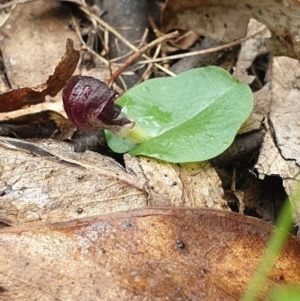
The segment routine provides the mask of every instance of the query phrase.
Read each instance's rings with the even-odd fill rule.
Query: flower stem
[[[141,128],[137,126],[135,126],[135,127],[129,130],[127,135],[123,138],[125,138],[132,142],[137,143],[141,143],[150,138],[147,132],[145,131]]]

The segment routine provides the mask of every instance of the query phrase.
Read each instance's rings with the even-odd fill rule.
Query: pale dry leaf
[[[215,208],[228,208],[224,196],[221,181],[212,166],[206,162],[175,164],[141,156],[137,157],[132,157],[125,155],[125,162],[128,172],[132,172],[138,176],[143,177],[147,185],[149,196],[149,204],[152,206],[166,206],[204,208],[204,207]]]
[[[290,161],[283,158],[276,145],[272,136],[267,132],[264,139],[257,162],[255,166],[259,174],[259,179],[264,179],[265,175],[274,176],[280,176],[283,180],[284,184],[286,179],[292,179],[296,177],[300,170],[299,166],[294,161]],[[290,195],[290,189],[285,191]]]
[[[15,224],[40,220],[50,222],[55,222],[75,219],[80,217],[147,206],[147,194],[144,189],[144,182],[133,176],[126,173],[122,167],[112,159],[93,152],[74,153],[72,146],[66,143],[49,140],[40,141],[35,143],[9,138],[0,138],[0,164],[1,168],[0,183],[1,196],[0,201],[0,215],[12,220]]]
[[[78,301],[113,300],[128,300],[143,301],[166,300],[238,301],[252,279],[266,244],[274,227],[260,220],[226,211],[207,209],[157,209],[153,208],[122,212],[50,225],[39,223],[3,229],[0,233],[0,300],[28,301],[39,300],[47,301],[66,300]],[[281,256],[277,257],[268,276],[267,283],[257,300],[266,300],[265,292],[272,286],[281,286],[300,283],[300,262],[298,258],[300,243],[296,238],[290,236]]]
[[[270,83],[267,89],[265,99],[269,99],[265,103],[264,109],[269,111],[269,118],[273,127],[276,144],[270,135],[266,136],[260,154],[257,166],[261,179],[266,175],[279,175],[282,179],[288,195],[292,194],[294,181],[290,181],[289,179],[293,180],[299,171],[300,157],[299,155],[300,151],[299,128],[300,111],[298,110],[300,93],[299,94],[300,80],[300,65],[298,60],[293,59],[286,57],[274,57],[271,62],[270,66],[269,77]]]
[[[275,133],[277,145],[283,157],[288,160],[296,160],[297,164],[300,165],[300,138],[299,134],[300,130],[300,112],[299,107],[300,91],[299,93],[300,85],[300,62],[297,60],[284,57],[274,57],[272,60],[270,75],[269,76],[272,83],[272,99],[270,117]]]
[[[296,58],[300,58],[300,30],[298,26],[300,13],[300,6],[299,1],[289,0],[279,1],[267,0],[261,1],[249,0],[245,1],[225,0],[218,1],[214,0],[190,0],[186,1],[174,0],[168,0],[164,9],[162,18],[163,20],[163,30],[168,31],[175,28],[178,29],[192,30],[201,35],[210,36],[216,40],[228,42],[244,37],[249,19],[253,18],[266,25],[272,33],[272,42],[270,46],[274,53],[278,53]]]
[[[271,37],[270,33],[266,28],[261,34],[257,35],[241,44],[241,48],[236,65],[234,69],[233,76],[243,83],[251,84],[256,77],[252,75],[249,75],[247,71],[251,66],[255,58],[260,55],[268,52],[265,43],[265,39]],[[247,36],[252,34],[262,27],[262,24],[253,19],[250,19],[247,29]]]
[[[259,173],[259,177],[263,179],[265,175],[273,175],[282,177],[284,187],[287,195],[292,196],[297,186],[298,180],[297,178],[300,171],[300,158],[299,154],[300,150],[300,144],[299,131],[300,125],[299,121],[300,117],[299,104],[300,92],[299,94],[300,80],[300,65],[298,60],[293,59],[286,57],[273,57],[270,66],[268,88],[266,90],[264,110],[269,110],[268,116],[271,124],[274,130],[274,138],[267,134],[261,149],[257,164],[255,166]],[[300,216],[300,206],[296,205],[295,221],[299,226]]]

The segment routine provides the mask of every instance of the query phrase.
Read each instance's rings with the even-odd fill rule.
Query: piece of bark
[[[211,160],[211,164],[214,166],[223,166],[230,163],[235,160],[241,157],[259,150],[263,141],[265,134],[265,130],[261,130],[238,136],[236,138],[232,144],[227,150],[217,157]]]

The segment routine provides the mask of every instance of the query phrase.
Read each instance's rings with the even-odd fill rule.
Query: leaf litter
[[[69,144],[55,140],[26,141],[14,134],[9,134],[19,139],[1,138],[1,176],[0,221],[12,226],[0,231],[0,259],[1,265],[0,298],[30,299],[42,295],[44,300],[73,296],[74,300],[99,298],[99,286],[104,300],[125,295],[140,300],[146,295],[149,300],[173,296],[174,300],[201,295],[204,300],[238,300],[251,278],[272,227],[256,219],[234,215],[228,211],[190,209],[141,209],[135,212],[130,209],[151,206],[163,206],[227,208],[225,201],[227,193],[220,187],[220,180],[209,163],[180,166],[145,158],[125,158],[126,169],[111,158],[93,152],[75,153]],[[5,38],[1,49],[11,88],[17,89],[22,85],[43,103],[28,108],[0,115],[0,120],[18,123],[16,115],[26,123],[31,119],[36,121],[50,119],[63,121],[60,97],[47,96],[55,93],[45,86],[33,88],[48,81],[69,37],[75,41],[75,49],[79,49],[79,40],[67,24],[67,14],[55,13],[55,4],[60,12],[61,2],[34,2],[16,6],[15,14],[2,29],[9,32],[10,39]],[[254,93],[255,107],[252,115],[241,132],[250,134],[266,126],[267,130],[257,161],[252,166],[260,178],[280,176],[287,194],[291,196],[299,169],[297,133],[298,61],[285,57],[271,58],[261,89]],[[206,8],[211,20],[202,27],[197,25],[190,28],[186,12],[182,5],[191,5],[194,1],[184,3],[168,0],[163,15],[164,28],[191,29],[204,36],[212,36],[225,42],[243,37],[250,16],[262,21],[268,20],[267,27],[277,39],[272,38],[271,50],[297,58],[298,50],[296,20],[298,4],[290,0],[284,5],[273,2],[268,6],[275,14],[262,20],[259,16],[260,3],[233,4],[235,16],[226,13],[220,2],[214,9]],[[265,53],[269,45],[265,31],[242,44],[235,70],[236,77],[249,83],[259,76],[250,72],[256,58]],[[270,283],[282,284],[299,282],[297,274],[299,261],[295,255],[299,251],[298,240],[291,238],[270,276]],[[45,10],[41,16],[50,17],[58,26],[50,32],[46,30],[34,40],[28,38],[33,34],[32,26],[39,18],[31,18],[24,27],[26,17],[25,9]],[[238,195],[241,203],[249,204],[252,195],[236,182],[232,175],[230,189]],[[95,68],[82,71],[107,76],[107,67],[101,70],[97,64]],[[154,271],[168,271],[168,277],[162,276],[151,277]],[[225,169],[217,172],[224,182],[229,180]],[[15,41],[21,40],[23,36],[26,47],[15,47]],[[225,30],[213,31],[225,21],[229,27]],[[15,50],[20,53],[16,64],[12,64]],[[76,3],[86,12],[85,2],[69,1]],[[241,18],[238,27],[233,21],[239,13]],[[53,108],[62,118],[49,114]],[[173,14],[166,25],[166,15],[173,11]],[[270,217],[270,213],[259,211],[261,216]],[[298,225],[300,209],[294,218]],[[124,213],[108,213],[121,210],[130,210]],[[17,101],[11,109],[21,108]],[[210,13],[215,9],[217,14],[213,19]],[[88,16],[97,19],[92,11]],[[66,130],[66,125],[61,125],[60,130]],[[285,19],[291,23],[287,29]],[[222,292],[218,289],[222,279]],[[43,18],[45,27],[50,24]],[[49,226],[45,222],[58,223]],[[15,290],[21,285],[24,290]]]
[[[36,297],[47,301],[62,300],[126,300],[179,300],[185,299],[200,300],[238,301],[252,277],[273,227],[262,221],[227,211],[218,211],[210,209],[146,208],[130,211],[114,213],[48,225],[40,223],[7,228],[0,232],[0,281],[2,289],[0,296],[5,300],[32,300]],[[268,278],[267,285],[261,293],[259,300],[265,300],[267,290],[273,285],[280,287],[287,283],[293,284],[300,281],[300,263],[298,259],[299,240],[291,236],[282,255],[278,257]]]

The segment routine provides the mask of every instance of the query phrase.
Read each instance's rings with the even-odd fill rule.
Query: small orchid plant
[[[239,82],[224,70],[218,67],[207,67],[189,70],[173,78],[161,78],[149,80],[132,88],[118,98],[117,92],[111,89],[103,82],[92,77],[78,76],[71,77],[63,89],[63,101],[65,110],[69,118],[79,130],[90,132],[104,129],[109,147],[117,153],[129,152],[131,156],[142,155],[153,157],[170,162],[191,162],[207,160],[218,155],[229,147],[241,126],[248,119],[253,107],[252,93],[248,85]]]

